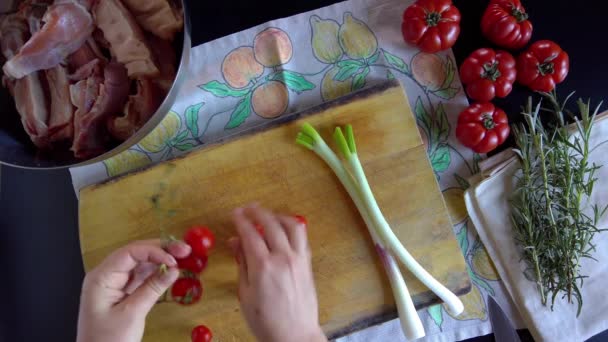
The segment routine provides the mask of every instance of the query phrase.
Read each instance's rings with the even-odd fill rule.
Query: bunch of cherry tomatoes
[[[194,226],[187,230],[184,236],[184,242],[190,246],[192,251],[186,258],[181,259],[177,259],[178,266],[181,271],[181,275],[173,285],[170,291],[172,300],[182,305],[190,305],[199,301],[203,293],[203,289],[202,284],[199,278],[201,274],[207,266],[209,253],[215,244],[215,237],[212,231],[208,227],[202,226]],[[199,325],[192,330],[191,337],[193,342],[210,342],[212,339],[212,333],[210,329],[203,325]]]
[[[192,252],[188,257],[181,259],[177,259],[178,266],[181,271],[181,276],[173,285],[170,291],[172,300],[182,305],[190,305],[199,301],[203,293],[203,288],[199,278],[201,273],[205,270],[208,262],[208,257],[211,250],[215,245],[215,237],[212,231],[208,227],[202,226],[194,226],[187,230],[183,239],[191,248]],[[199,325],[192,329],[191,336],[192,342],[210,342],[213,336],[211,330],[204,325]],[[295,219],[304,226],[308,225],[306,218],[300,215],[294,215]],[[255,229],[260,235],[264,236],[264,227],[256,222]],[[240,262],[237,258],[237,263]]]
[[[509,52],[487,48],[481,48],[470,54],[460,66],[460,76],[468,96],[476,102],[460,113],[456,130],[456,135],[460,142],[477,153],[486,153],[492,151],[506,140],[510,132],[507,116],[503,110],[490,103],[496,97],[503,98],[510,94],[515,81],[537,92],[550,92],[567,77],[569,69],[569,57],[555,41],[541,40],[533,43],[515,59]],[[406,9],[403,15],[402,33],[405,41],[419,47],[422,52],[434,53],[453,47],[460,32],[460,13],[450,0],[418,0]],[[483,34],[488,40],[500,47],[510,50],[519,50],[526,46],[531,39],[533,27],[524,8],[519,0],[491,0],[483,15],[480,27]]]

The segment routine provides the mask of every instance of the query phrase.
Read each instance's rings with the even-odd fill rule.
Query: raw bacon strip
[[[36,72],[17,80],[7,77],[2,80],[8,88],[14,98],[17,111],[20,115],[23,126],[33,143],[37,146],[43,148],[48,146],[48,129],[47,122],[49,114],[47,109],[45,95],[42,83],[40,77],[40,73]],[[12,58],[23,45],[28,37],[29,33],[28,25],[25,19],[19,14],[15,14],[4,17],[0,25],[0,47],[4,56],[8,59]]]
[[[123,141],[127,139],[140,129],[157,110],[163,98],[163,92],[157,87],[155,83],[148,79],[139,79],[137,82],[137,94],[129,96],[129,100],[124,108],[124,116],[110,117],[107,123],[108,131],[117,139]]]
[[[171,2],[167,0],[123,0],[123,2],[134,15],[136,20],[145,30],[154,34],[162,39],[172,41],[176,33],[182,30],[183,26],[183,14],[181,10],[173,7]]]
[[[49,138],[50,142],[72,139],[73,135],[73,121],[74,109],[70,100],[70,93],[69,89],[70,85],[68,77],[67,69],[60,65],[45,71],[48,84],[51,102],[49,124],[48,122],[49,132]]]
[[[18,79],[35,71],[52,68],[60,63],[69,55],[78,49],[93,32],[93,21],[91,16],[84,6],[73,0],[57,0],[47,11],[42,19],[45,23],[39,31],[33,35],[16,56],[8,60],[3,69],[5,74]]]
[[[109,42],[111,55],[127,67],[129,78],[154,77],[159,75],[159,71],[154,62],[153,54],[148,46],[142,31],[131,14],[119,0],[99,0],[93,7],[93,12],[95,19],[95,23],[99,29],[103,32],[105,39]]]
[[[126,70],[120,63],[109,63],[104,70],[104,77],[92,76],[71,87],[71,97],[77,109],[74,122],[75,134],[72,150],[77,158],[90,158],[105,152],[105,145],[107,138],[104,125],[109,115],[119,113],[127,100],[129,89],[129,84]]]

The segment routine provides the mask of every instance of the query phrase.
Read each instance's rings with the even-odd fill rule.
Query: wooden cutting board
[[[396,317],[396,311],[390,287],[366,228],[347,194],[333,174],[315,154],[295,144],[295,137],[302,122],[306,121],[316,126],[332,147],[331,133],[336,125],[352,124],[357,141],[358,152],[380,206],[396,234],[417,260],[432,274],[456,294],[462,295],[470,291],[470,281],[465,268],[465,262],[454,237],[448,213],[403,89],[397,81],[392,81],[300,113],[232,141],[204,148],[144,170],[83,189],[80,194],[80,237],[85,268],[90,270],[112,251],[134,240],[159,237],[161,227],[175,236],[182,236],[187,227],[203,223],[213,229],[219,242],[209,258],[209,266],[202,276],[204,294],[200,303],[186,307],[171,303],[158,304],[149,314],[144,341],[188,341],[191,328],[203,323],[213,329],[214,341],[244,341],[253,340],[242,317],[236,295],[237,267],[224,241],[235,233],[228,219],[232,208],[254,201],[280,212],[305,215],[309,221],[309,235],[320,306],[320,320],[325,332],[332,338]],[[439,302],[437,298],[404,269],[406,281],[417,308]]]

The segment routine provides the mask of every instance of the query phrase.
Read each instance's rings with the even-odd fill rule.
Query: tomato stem
[[[494,128],[495,127],[495,123],[491,115],[487,114],[483,116],[483,123],[485,128],[489,130]]]
[[[429,12],[431,13],[427,13],[426,18],[425,16],[426,24],[431,27],[437,26],[441,19],[441,14],[437,12]]]
[[[496,81],[501,75],[501,73],[498,69],[499,62],[495,61],[492,63],[485,63],[483,66],[484,71],[481,76],[483,78],[488,79],[492,81]]]
[[[516,19],[518,23],[519,23],[528,19],[529,15],[518,8],[514,6],[512,7],[511,13]]]
[[[550,62],[543,62],[545,63],[540,63],[538,66],[539,73],[543,76],[544,76],[548,74],[553,74],[554,72],[554,63]]]

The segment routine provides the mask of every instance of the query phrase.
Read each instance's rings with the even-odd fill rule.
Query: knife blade
[[[493,328],[495,339],[496,342],[522,342],[516,330],[511,323],[499,305],[492,296],[488,296],[488,306],[490,321]]]

